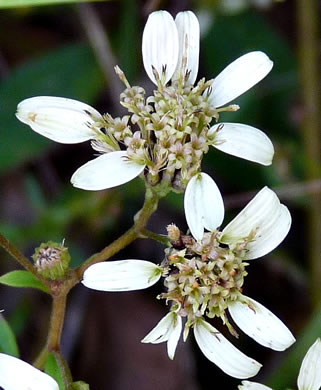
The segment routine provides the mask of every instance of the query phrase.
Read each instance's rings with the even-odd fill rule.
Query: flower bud
[[[177,245],[181,244],[181,233],[178,227],[174,224],[169,224],[167,227],[168,238],[175,247],[175,243]]]
[[[71,258],[68,249],[62,244],[51,241],[41,244],[40,247],[36,248],[34,255],[32,257],[35,263],[37,270],[44,278],[54,280],[62,278],[65,274],[68,269]]]

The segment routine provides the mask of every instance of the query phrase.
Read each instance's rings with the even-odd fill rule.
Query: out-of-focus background
[[[307,349],[321,333],[321,246],[320,95],[320,0],[270,1],[266,0],[190,1],[138,1],[124,0],[100,2],[0,9],[0,231],[29,257],[40,243],[52,240],[60,242],[64,239],[73,257],[73,265],[78,265],[91,254],[97,252],[130,227],[135,213],[142,205],[144,194],[143,182],[139,179],[111,190],[88,192],[73,188],[69,180],[74,170],[94,156],[89,142],[76,145],[57,144],[38,135],[14,118],[18,102],[31,96],[46,95],[69,97],[85,102],[115,117],[124,115],[125,111],[118,103],[122,85],[113,72],[113,66],[117,64],[123,69],[132,85],[141,85],[150,93],[153,87],[142,66],[141,49],[142,31],[149,13],[158,9],[166,9],[174,15],[181,10],[191,9],[199,16],[202,30],[199,77],[213,78],[227,65],[241,55],[254,50],[265,51],[274,62],[274,69],[263,81],[233,102],[242,108],[237,112],[221,115],[224,121],[244,123],[260,128],[270,136],[275,147],[274,165],[266,168],[211,149],[203,163],[203,170],[215,179],[224,196],[227,222],[265,185],[275,189],[292,214],[293,224],[288,236],[279,248],[263,258],[251,262],[244,287],[244,293],[265,305],[285,322],[297,338],[298,342],[285,353],[272,351],[260,346],[243,334],[232,342],[247,354],[264,364],[256,380],[272,386],[275,390],[294,387],[300,363]],[[124,293],[107,293],[90,291],[79,284],[70,295],[63,338],[63,351],[71,366],[74,379],[87,381],[93,390],[187,390],[236,389],[240,381],[228,377],[202,355],[191,335],[186,343],[180,342],[173,362],[168,359],[165,345],[140,344],[140,340],[154,327],[167,310],[165,303],[154,298],[162,291],[160,283],[147,291]],[[50,298],[38,291],[0,286],[0,306],[6,319],[17,334],[21,358],[30,362],[36,357],[45,340],[50,308]],[[151,229],[164,234],[168,223],[174,222],[183,230],[187,229],[184,216],[182,195],[172,194],[161,201],[159,209],[148,224]],[[155,242],[139,240],[117,255],[116,259],[135,258],[159,262],[163,259],[163,247]],[[0,274],[20,267],[0,248]],[[0,351],[6,349],[0,338]]]

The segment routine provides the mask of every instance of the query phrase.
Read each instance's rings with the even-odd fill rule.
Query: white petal
[[[31,365],[17,358],[1,353],[0,356],[0,386],[6,390],[59,390],[58,385],[54,379],[48,375],[35,368]]]
[[[175,22],[171,15],[166,11],[157,11],[150,14],[144,29],[142,41],[142,49],[143,61],[146,72],[153,83],[154,82],[157,86],[157,82],[153,71],[153,67],[155,68],[164,85],[171,79],[177,64],[179,47],[178,34]],[[165,74],[163,76],[163,70],[165,70]]]
[[[16,116],[22,122],[30,126],[36,132],[54,141],[61,143],[70,144],[83,142],[96,137],[98,133],[90,127],[101,118],[100,113],[90,106],[84,103],[74,100],[60,97],[40,96],[24,100],[18,104]]]
[[[197,76],[199,64],[200,33],[200,27],[198,19],[194,13],[190,11],[185,11],[177,14],[175,21],[177,27],[179,39],[179,53],[177,66],[174,74],[173,79],[179,79],[181,71],[185,77],[186,72],[190,72],[190,75],[188,79],[188,84],[194,84]]]
[[[185,214],[188,226],[192,234],[196,240],[202,240],[204,232],[204,227],[208,230],[213,231],[221,224],[224,218],[224,206],[221,194],[217,186],[210,176],[205,173],[199,173],[192,177],[186,188],[184,199],[184,204]]]
[[[127,291],[144,289],[153,285],[159,280],[162,274],[162,268],[149,261],[129,259],[131,260],[111,261],[103,262],[94,264],[87,269],[84,273],[82,282],[86,287],[97,290],[106,291]]]
[[[246,381],[242,381],[242,384],[238,386],[238,389],[241,390],[272,390],[271,388],[256,382]]]
[[[264,78],[269,73],[273,66],[273,63],[264,52],[254,51],[241,56],[225,68],[214,80],[212,87],[212,91],[209,100],[213,107],[219,107],[228,103],[245,92]]]
[[[162,319],[142,341],[144,343],[151,343],[156,344],[167,341],[167,349],[169,358],[172,359],[174,358],[175,352],[177,345],[182,329],[182,319],[178,314],[174,312],[170,312]]]
[[[250,298],[243,296],[246,302],[236,301],[229,305],[228,309],[234,321],[243,332],[263,346],[279,351],[283,351],[295,342],[295,339],[290,331],[280,319],[262,305],[254,300]]]
[[[220,241],[226,244],[237,241],[241,238],[247,237],[252,231],[256,230],[254,240],[248,244],[246,248],[248,251],[246,255],[246,259],[254,259],[263,256],[271,251],[279,245],[287,235],[291,225],[291,216],[287,208],[281,204],[276,194],[268,188],[264,187],[248,204],[223,230]]]
[[[210,129],[210,134],[215,134],[214,142],[213,146],[217,149],[229,154],[251,161],[259,163],[263,165],[271,165],[274,153],[274,148],[272,143],[265,133],[258,129],[247,125],[235,123],[221,123],[214,126]]]
[[[256,375],[260,369],[262,365],[244,354],[235,347],[219,332],[214,327],[202,320],[198,320],[194,327],[194,334],[199,347],[206,357],[215,364],[223,371],[230,376],[241,379],[245,379]]]
[[[297,382],[299,390],[319,390],[321,386],[321,341],[319,337],[315,342],[309,349],[302,362]]]
[[[126,151],[117,151],[102,155],[90,161],[79,168],[73,175],[71,179],[71,182],[75,187],[87,190],[101,190],[114,187],[130,181],[139,175],[143,171],[145,166],[128,160]]]

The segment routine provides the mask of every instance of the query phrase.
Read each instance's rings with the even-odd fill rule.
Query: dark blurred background
[[[209,173],[219,185],[225,200],[227,222],[265,185],[276,189],[281,199],[290,209],[293,219],[292,230],[280,247],[265,257],[251,262],[243,293],[265,305],[286,323],[298,339],[297,344],[284,353],[267,350],[241,333],[239,340],[232,340],[242,351],[264,364],[256,381],[273,385],[275,390],[294,386],[301,360],[308,347],[321,333],[321,312],[320,197],[321,185],[320,162],[320,78],[315,69],[320,70],[320,1],[290,1],[237,1],[137,1],[125,0],[93,3],[0,9],[0,231],[29,257],[40,243],[52,240],[60,242],[64,239],[73,257],[73,266],[79,265],[90,255],[100,250],[131,226],[133,217],[143,203],[144,188],[140,178],[113,190],[88,192],[73,188],[69,181],[74,170],[94,156],[89,142],[76,145],[61,145],[41,137],[15,119],[16,106],[22,99],[39,95],[63,96],[83,101],[115,117],[126,114],[118,102],[122,85],[113,73],[113,66],[117,64],[123,69],[132,85],[141,85],[150,93],[153,87],[142,66],[141,49],[142,31],[149,13],[158,9],[166,9],[174,15],[181,10],[191,9],[199,16],[202,30],[199,77],[213,78],[227,65],[241,55],[253,50],[265,51],[274,62],[274,69],[263,81],[233,102],[240,105],[240,111],[223,115],[221,120],[244,123],[260,128],[270,136],[275,147],[274,165],[265,167],[211,149],[203,162],[203,171]],[[124,293],[106,293],[90,291],[79,285],[70,294],[63,338],[63,349],[75,379],[89,382],[92,390],[207,390],[227,388],[236,389],[240,381],[228,377],[202,355],[191,335],[186,343],[180,342],[173,362],[168,359],[165,345],[140,344],[140,340],[152,329],[167,311],[164,302],[155,299],[162,289],[160,283],[147,291]],[[18,337],[21,358],[30,362],[36,357],[45,341],[50,309],[50,299],[41,292],[0,286],[0,308]],[[183,231],[187,228],[183,211],[183,196],[172,194],[161,201],[159,208],[151,220],[148,228],[165,235],[167,223],[175,222]],[[147,240],[139,240],[117,255],[117,259],[136,258],[159,262],[163,259],[163,246]],[[20,268],[1,248],[0,253],[0,274]]]

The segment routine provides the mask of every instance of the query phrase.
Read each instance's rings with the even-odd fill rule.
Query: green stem
[[[28,271],[31,273],[44,284],[48,287],[50,287],[50,286],[47,280],[40,275],[37,271],[36,267],[20,252],[18,248],[17,248],[12,244],[9,241],[4,235],[0,233],[0,246],[1,246],[18,262]]]
[[[66,390],[71,390],[72,388],[72,384],[73,382],[71,373],[68,365],[65,359],[60,351],[52,351],[53,354],[59,367],[60,371],[62,375],[63,380],[65,387]]]
[[[161,243],[166,246],[170,247],[171,245],[170,241],[167,235],[162,235],[149,230],[144,228],[144,229],[141,230],[140,238],[148,238]]]
[[[320,178],[321,173],[320,169],[321,165],[321,97],[320,56],[320,21],[319,14],[320,9],[318,0],[297,0],[297,7],[299,56],[300,64],[303,102],[305,115],[302,121],[302,129],[304,144],[305,166],[307,179],[312,180]],[[321,271],[321,192],[310,195],[308,210],[308,229],[307,236],[308,240],[310,271],[310,284],[312,299],[316,307],[321,300],[321,291],[320,287]]]
[[[135,215],[134,220],[134,224],[132,228],[131,228],[120,237],[116,240],[106,247],[101,251],[93,255],[82,264],[77,270],[78,277],[81,279],[84,272],[90,265],[107,260],[115,254],[127,246],[132,242],[141,236],[141,233],[147,224],[150,217],[156,210],[158,205],[159,197],[147,188],[145,196],[145,201],[143,206],[141,210]]]

